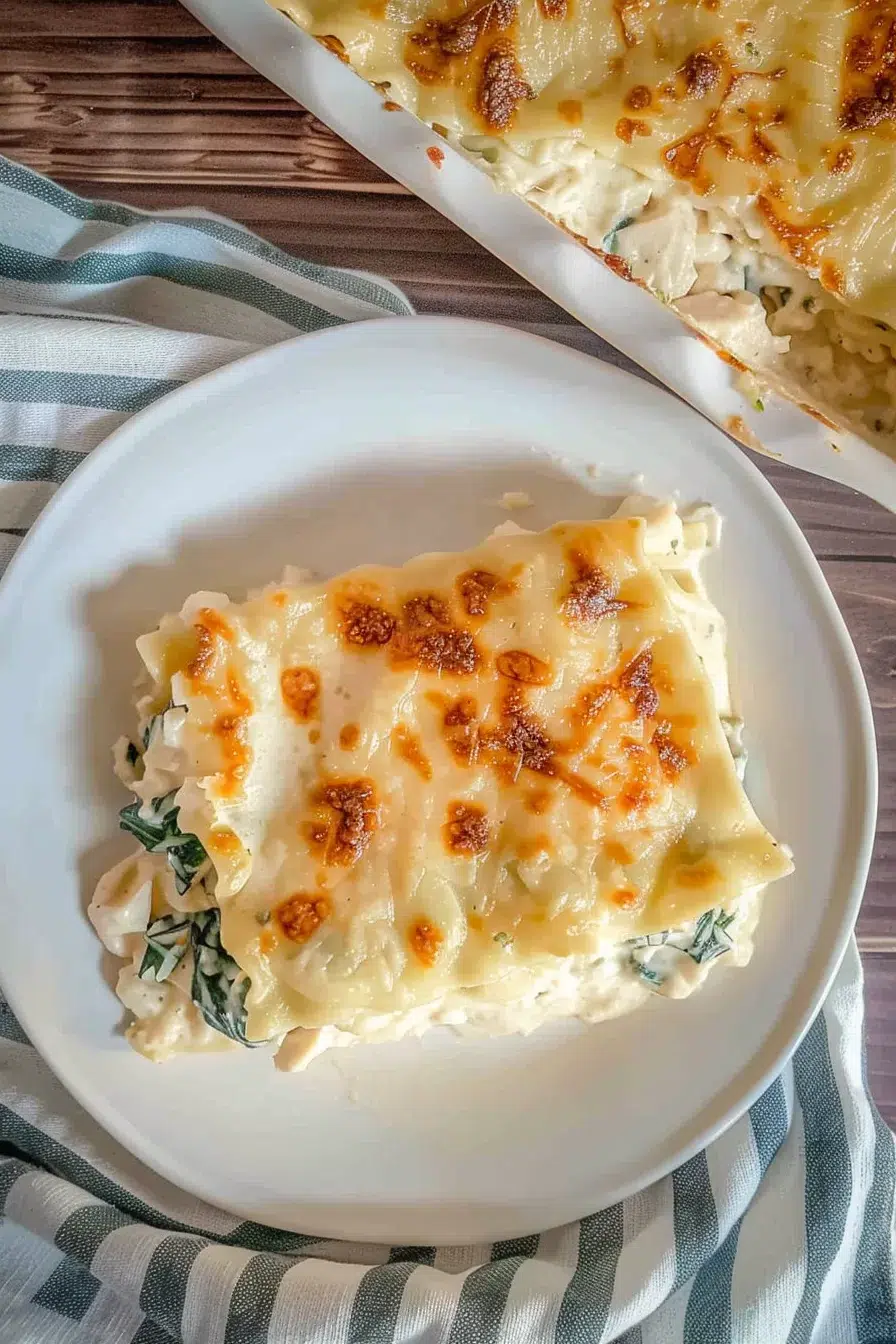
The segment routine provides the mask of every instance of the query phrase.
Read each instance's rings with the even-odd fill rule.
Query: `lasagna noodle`
[[[738,779],[719,714],[728,712],[723,628],[688,569],[684,533],[706,533],[703,521],[683,526],[670,505],[648,530],[642,517],[557,525],[540,534],[497,535],[467,553],[424,555],[399,568],[366,566],[329,581],[276,585],[239,604],[202,592],[138,644],[152,681],[140,715],[177,705],[174,746],[147,753],[147,774],[132,786],[147,802],[177,782],[180,829],[197,835],[212,861],[223,945],[249,977],[247,1036],[255,1041],[328,1024],[350,1030],[360,1014],[408,1014],[459,993],[510,1008],[551,965],[592,958],[630,938],[685,924],[712,907],[732,905],[791,866],[755,815]],[[704,640],[702,661],[682,614]],[[645,553],[645,539],[667,569],[665,575]]]

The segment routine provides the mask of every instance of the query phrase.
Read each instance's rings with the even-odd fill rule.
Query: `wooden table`
[[[196,204],[236,219],[288,251],[323,262],[378,271],[400,284],[420,312],[459,314],[502,321],[623,364],[625,360],[445,220],[390,180],[223,47],[174,0],[2,0],[0,7],[0,152],[51,175],[81,194],[108,196],[146,209]],[[757,459],[799,521],[824,568],[862,659],[875,710],[881,769],[881,803],[876,849],[858,930],[867,980],[869,1070],[872,1089],[888,1121],[896,1126],[896,516],[845,488]]]

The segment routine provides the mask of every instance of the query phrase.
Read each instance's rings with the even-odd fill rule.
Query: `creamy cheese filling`
[[[753,197],[697,197],[685,186],[667,177],[650,178],[570,138],[553,138],[515,146],[491,136],[448,135],[452,143],[488,173],[499,188],[515,192],[595,248],[620,258],[629,274],[749,369],[759,382],[806,403],[893,452],[896,443],[896,333],[889,325],[850,310],[806,271],[763,249],[764,229]],[[763,409],[758,391],[745,388],[757,409]]]
[[[164,666],[153,662],[160,645],[149,636],[141,645],[152,675],[138,695],[139,744],[122,738],[114,748],[115,771],[137,799],[122,814],[122,824],[142,845],[100,880],[88,913],[106,948],[126,961],[117,986],[118,997],[136,1018],[127,1033],[132,1045],[152,1060],[178,1053],[252,1044],[245,1036],[246,977],[222,945],[215,893],[218,873],[196,837],[179,829],[179,815],[208,805],[186,773],[182,743],[188,712],[182,704],[168,704]],[[452,986],[410,1009],[379,1013],[363,1006],[324,1026],[294,1028],[280,1038],[275,1063],[283,1070],[302,1068],[326,1048],[419,1035],[437,1024],[485,1034],[528,1033],[549,1020],[574,1016],[593,1023],[631,1011],[656,994],[681,999],[700,987],[715,964],[743,965],[750,959],[762,888],[754,887],[671,930],[614,941],[610,935],[590,954],[542,959],[541,969],[503,991],[500,980],[468,988]],[[701,661],[741,779],[744,762],[740,721],[733,711],[728,677],[725,622],[707,595],[701,572],[702,560],[719,543],[720,517],[703,506],[681,516],[673,503],[632,496],[618,509],[618,518],[645,518],[644,552],[661,575],[679,619]],[[522,882],[540,880],[543,857],[517,867]],[[222,595],[200,594],[191,600],[189,615]],[[513,939],[499,931],[494,940],[509,947]],[[523,531],[509,521],[496,531]]]

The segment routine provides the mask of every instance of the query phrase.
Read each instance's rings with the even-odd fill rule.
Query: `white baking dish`
[[[516,196],[497,192],[485,174],[453,151],[421,122],[403,111],[384,111],[382,98],[355,73],[262,0],[183,0],[187,8],[228,46],[313,113],[378,166],[430,204],[573,315],[734,436],[790,464],[856,488],[896,511],[896,461],[854,435],[834,432],[795,407],[776,398],[766,400],[766,410],[756,411],[734,385],[732,371],[650,295],[612,273],[590,252]],[[444,149],[444,161],[439,168],[425,154],[433,144]]]

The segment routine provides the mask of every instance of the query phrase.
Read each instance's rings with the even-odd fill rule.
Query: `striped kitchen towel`
[[[869,1099],[862,1070],[862,969],[853,943],[819,1017],[784,1072],[747,1114],[705,1151],[637,1196],[575,1224],[492,1246],[387,1248],[319,1240],[239,1221],[172,1188],[107,1137],[58,1085],[0,999],[0,1344],[594,1344],[615,1339],[631,1344],[896,1344],[894,1301],[894,1140]],[[176,385],[255,348],[336,322],[412,311],[400,292],[375,277],[317,267],[286,256],[238,226],[196,210],[149,214],[80,199],[19,167],[0,161],[0,557],[8,556],[59,483],[98,442],[133,413]]]

